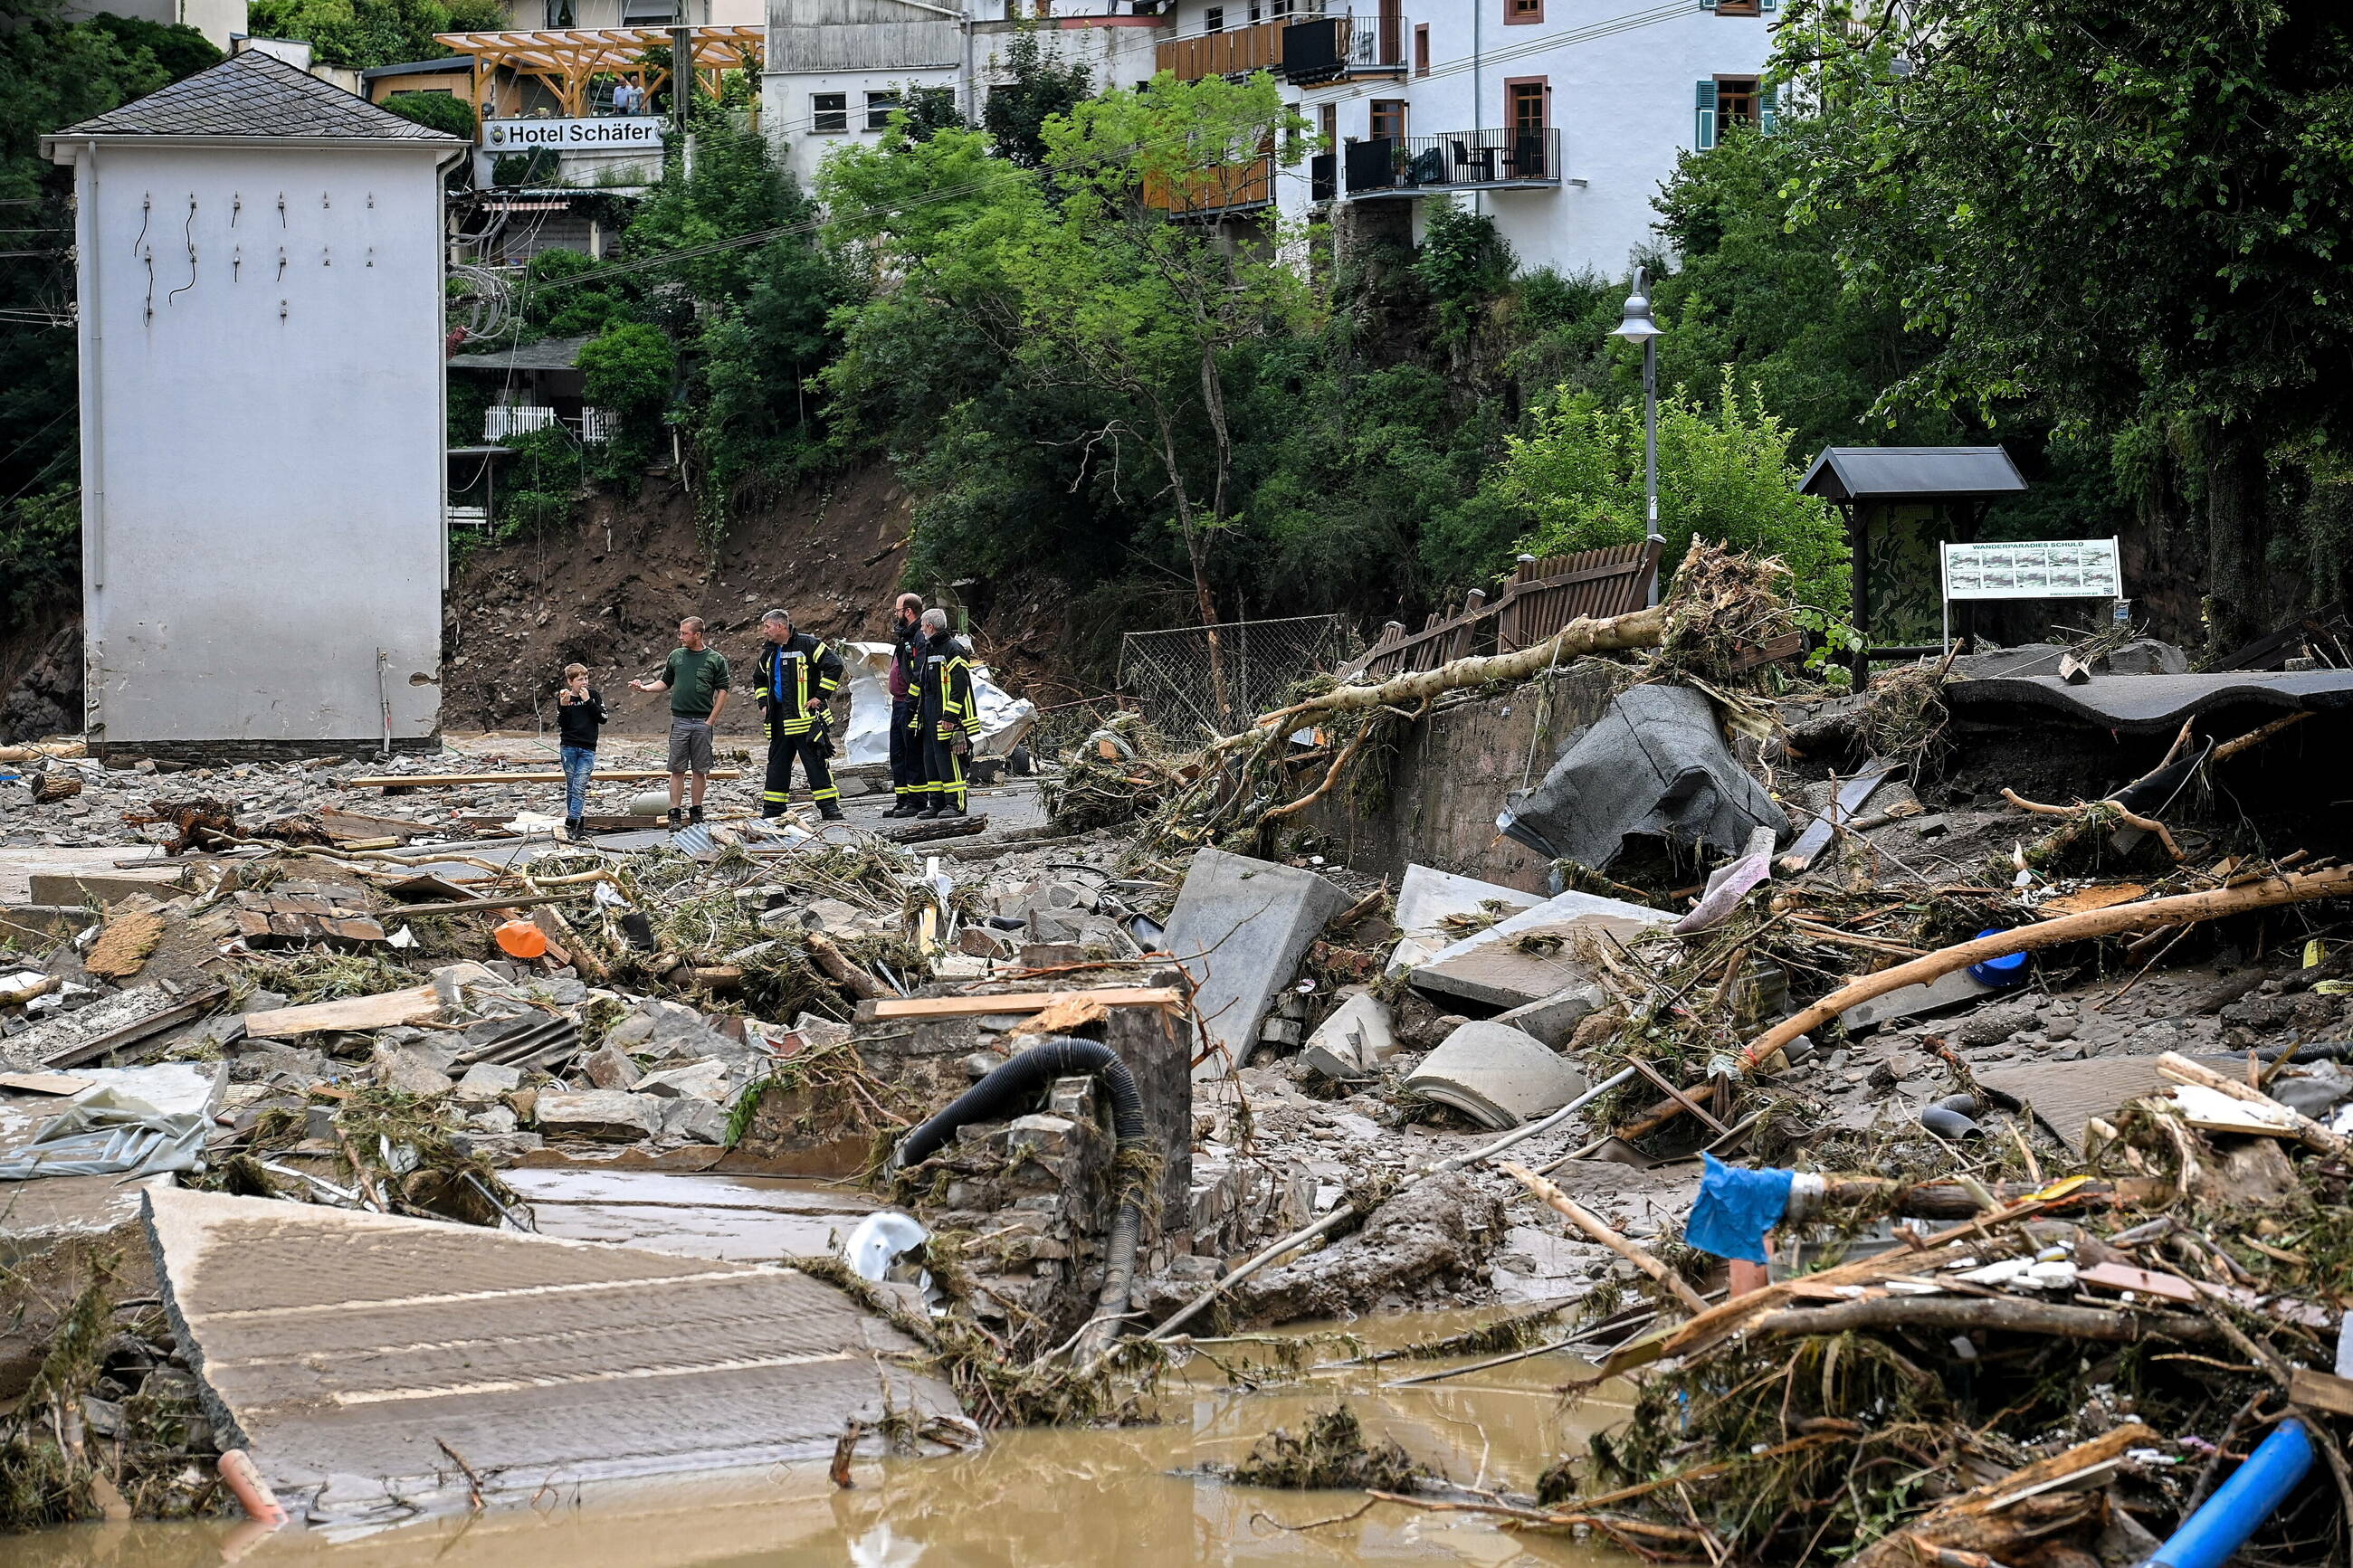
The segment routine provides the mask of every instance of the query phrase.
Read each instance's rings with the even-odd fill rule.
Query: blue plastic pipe
[[[2310,1471],[2316,1458],[2313,1436],[2301,1420],[2291,1418],[2281,1422],[2229,1479],[2143,1564],[2141,1568],[2219,1568],[2269,1519]]]

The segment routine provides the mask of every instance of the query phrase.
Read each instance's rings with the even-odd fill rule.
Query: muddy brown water
[[[1473,1359],[1331,1368],[1275,1387],[1238,1389],[1205,1358],[1165,1384],[1155,1425],[1116,1429],[1031,1429],[992,1433],[980,1451],[941,1458],[860,1459],[852,1490],[836,1489],[820,1465],[782,1467],[754,1473],[543,1493],[532,1506],[423,1520],[355,1539],[218,1521],[72,1527],[0,1541],[0,1563],[11,1568],[194,1568],[229,1562],[339,1568],[674,1568],[707,1564],[846,1564],[859,1568],[1175,1568],[1180,1564],[1475,1564],[1484,1568],[1620,1568],[1629,1561],[1600,1545],[1510,1532],[1481,1515],[1432,1513],[1382,1502],[1340,1523],[1366,1501],[1359,1493],[1280,1492],[1231,1485],[1199,1473],[1202,1464],[1239,1462],[1264,1433],[1346,1400],[1373,1436],[1393,1438],[1419,1463],[1462,1484],[1521,1491],[1593,1429],[1624,1418],[1623,1396],[1609,1388],[1570,1407],[1554,1391],[1583,1366],[1555,1353],[1420,1387],[1383,1384]],[[839,1188],[769,1179],[565,1171],[519,1173],[544,1232],[712,1257],[765,1257],[818,1251],[871,1205]],[[1461,1311],[1393,1315],[1339,1325],[1368,1347],[1392,1347],[1458,1332],[1494,1314]],[[1308,1359],[1337,1363],[1347,1350],[1326,1342]]]

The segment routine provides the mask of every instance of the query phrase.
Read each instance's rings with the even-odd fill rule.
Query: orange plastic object
[[[251,1520],[274,1529],[285,1521],[287,1514],[245,1451],[234,1448],[222,1453],[216,1463],[217,1471]]]
[[[496,928],[495,936],[500,948],[512,957],[525,960],[536,959],[547,953],[549,943],[547,936],[539,927],[530,921],[518,920],[503,922]]]

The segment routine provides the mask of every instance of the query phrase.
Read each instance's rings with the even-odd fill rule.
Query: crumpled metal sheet
[[[1622,854],[1630,838],[1646,837],[1663,840],[1686,852],[1708,849],[1725,856],[1742,852],[1753,828],[1769,826],[1778,837],[1789,831],[1788,820],[1762,785],[1736,762],[1724,741],[1711,700],[1696,689],[1647,683],[1630,688],[1561,757],[1535,789],[1513,795],[1496,826],[1508,837],[1546,857],[1604,870]]]

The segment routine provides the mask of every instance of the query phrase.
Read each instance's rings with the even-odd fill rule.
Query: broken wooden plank
[[[97,1085],[98,1079],[57,1073],[40,1072],[0,1072],[0,1090],[57,1096],[69,1096]]]
[[[2353,1381],[2303,1366],[2291,1369],[2288,1396],[2292,1403],[2326,1413],[2342,1415],[2353,1415]]]
[[[332,806],[322,808],[315,817],[322,831],[338,843],[383,837],[406,838],[437,831],[432,826],[407,820],[345,811]]]
[[[364,1031],[427,1021],[438,1016],[443,1005],[430,984],[367,996],[352,997],[247,1015],[244,1021],[249,1037],[280,1038],[329,1030]]]
[[[1805,870],[1830,843],[1838,825],[1854,821],[1872,795],[1896,772],[1898,763],[1882,762],[1868,765],[1865,770],[1840,786],[1830,809],[1807,826],[1787,852],[1775,862],[1776,869],[1785,875],[1794,875]]]
[[[872,1000],[860,1003],[855,1015],[859,1023],[895,1019],[980,1016],[995,1014],[1038,1014],[1061,1004],[1082,1000],[1107,1007],[1179,1007],[1186,1002],[1182,991],[1173,987],[1138,987],[1071,991],[968,994],[945,997]]]
[[[565,777],[559,769],[519,772],[400,775],[360,778],[349,781],[344,787],[356,789],[377,788],[450,787],[520,784],[563,783]],[[593,772],[592,780],[602,782],[644,782],[669,779],[668,772],[652,770],[599,770]],[[727,780],[740,777],[742,770],[735,768],[716,768],[707,776]]]

